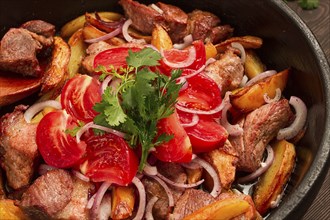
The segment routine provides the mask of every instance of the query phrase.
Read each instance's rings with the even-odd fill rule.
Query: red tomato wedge
[[[97,103],[101,101],[101,86],[99,81],[95,78],[93,78],[87,75],[77,75],[68,81],[63,88],[61,95],[61,104],[64,109],[71,115],[77,119],[82,121],[87,122],[93,121],[94,117],[99,113],[93,110],[93,106]]]
[[[191,142],[192,146],[193,153],[199,153],[208,152],[223,146],[228,137],[228,133],[227,133],[226,129],[212,119],[205,117],[200,117],[198,123],[193,126],[184,128],[188,135]],[[182,112],[178,111],[178,113],[181,122],[185,123],[189,123],[192,119],[192,114]]]
[[[87,156],[85,174],[87,176],[94,182],[102,182],[104,181],[117,184],[123,186],[129,184],[137,173],[138,165],[138,161],[137,157],[133,151],[128,145],[123,138],[117,136],[112,134],[106,134],[104,135],[96,136],[94,135],[86,139],[87,147]]]
[[[206,62],[206,55],[204,43],[200,40],[196,41],[194,41],[192,47],[195,47],[194,48],[196,52],[196,57],[192,64],[184,68],[188,69],[197,70],[203,66]],[[169,62],[174,63],[184,62],[184,61],[189,59],[189,48],[185,48],[187,49],[180,50],[176,49],[172,49],[163,51],[163,55]],[[171,74],[170,73],[174,68],[167,65],[161,60],[160,64],[162,65],[159,68],[161,72],[167,75]]]
[[[131,50],[132,52],[136,52],[140,50],[141,50],[141,48],[135,47],[115,47],[117,48],[112,48],[101,52],[99,53],[95,56],[93,65],[94,69],[98,67],[99,66],[103,66],[108,70],[110,70],[109,66],[113,66],[116,69],[123,67],[123,68],[127,66],[126,62],[126,58],[128,55],[128,51]]]
[[[221,97],[221,93],[220,89],[216,83],[202,72],[192,77],[187,79],[187,83],[188,85],[186,89],[180,91],[178,99],[178,104],[186,108],[193,109],[203,110],[208,111],[214,109],[220,105],[222,101]]]
[[[158,130],[159,134],[166,133],[174,136],[169,142],[161,144],[161,145],[156,147],[156,151],[153,151],[154,156],[158,159],[165,162],[190,162],[192,158],[192,150],[190,141],[188,136],[184,129],[180,123],[179,119],[176,113],[175,113],[168,117],[169,118],[161,119],[158,123]]]
[[[39,123],[37,128],[36,141],[39,150],[43,158],[47,164],[59,168],[68,168],[73,166],[82,158],[85,153],[86,149],[86,144],[82,141],[79,143],[77,143],[75,138],[65,132],[67,129],[71,129],[76,128],[77,124],[70,115],[63,110],[59,110],[46,114]]]

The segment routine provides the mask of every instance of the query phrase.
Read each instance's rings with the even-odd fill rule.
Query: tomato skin
[[[208,152],[223,146],[228,137],[228,134],[226,130],[219,124],[214,121],[208,120],[200,120],[198,124],[194,126],[186,128],[185,129],[189,137],[192,144],[193,152],[196,153]]]
[[[206,54],[205,47],[204,43],[200,40],[199,40],[192,42],[192,46],[195,47],[196,53],[196,58],[194,62],[190,65],[184,69],[198,70],[199,69],[206,63]],[[184,60],[185,57],[187,57],[187,49],[181,50],[181,51],[176,49],[172,49],[170,50],[164,51],[164,55],[166,56],[168,60],[175,62],[176,61],[180,61]],[[161,72],[166,75],[170,75],[170,74],[173,69],[173,68],[167,65],[161,60],[160,63],[161,65],[159,66],[160,72]]]
[[[94,69],[98,67],[99,66],[103,66],[108,70],[110,70],[109,66],[113,66],[116,70],[117,69],[121,67],[125,68],[127,66],[126,59],[126,58],[130,49],[133,53],[138,51],[142,49],[138,47],[115,47],[117,48],[112,48],[101,52],[99,53],[95,56],[93,65]]]
[[[188,136],[184,129],[180,123],[179,119],[176,113],[174,113],[167,118],[161,119],[158,123],[158,134],[166,133],[174,136],[169,142],[161,144],[160,146],[157,146],[155,151],[153,151],[153,155],[158,159],[165,162],[190,162],[192,158],[192,149],[190,141]]]
[[[220,105],[222,101],[221,96],[221,92],[217,84],[210,78],[202,72],[192,77],[187,79],[187,83],[188,85],[186,89],[180,91],[178,99],[178,103],[182,106],[191,109],[195,109],[208,111],[213,109]]]
[[[37,146],[40,153],[47,164],[59,168],[68,168],[73,166],[84,156],[86,149],[86,145],[84,141],[77,143],[75,138],[70,135],[65,133],[66,129],[71,129],[77,126],[77,124],[70,115],[69,115],[63,110],[59,110],[57,111],[51,112],[45,115],[39,123],[37,128],[36,139]]]
[[[93,78],[87,75],[77,75],[68,81],[63,88],[61,95],[61,104],[64,109],[71,115],[77,119],[82,121],[87,122],[93,121],[94,117],[99,113],[93,110],[93,106],[97,103],[101,101],[101,92],[100,90],[101,86],[99,81],[95,78]]]
[[[130,183],[136,174],[138,167],[138,161],[137,157],[133,151],[128,145],[123,138],[117,136],[109,133],[110,134],[106,134],[97,136],[94,135],[86,139],[87,146],[87,160],[86,171],[85,175],[91,178],[92,181],[97,182],[101,182],[105,181],[113,183],[124,186]]]

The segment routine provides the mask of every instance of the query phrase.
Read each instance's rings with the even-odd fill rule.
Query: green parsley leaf
[[[151,48],[146,48],[134,53],[130,50],[129,51],[129,55],[126,59],[128,65],[137,69],[142,66],[147,66],[152,67],[150,66],[155,66],[159,65],[159,62],[157,62],[161,59],[161,55],[156,51]]]
[[[148,67],[159,65],[159,61],[162,57],[158,52],[150,48],[145,48],[138,52],[129,51],[129,55],[126,59],[128,65],[127,68],[120,68],[120,72],[125,74],[119,75],[116,71],[112,69],[108,72],[104,72],[104,74],[113,76],[121,79],[121,83],[118,87],[117,91],[113,91],[108,87],[102,97],[102,101],[94,106],[94,110],[100,113],[94,120],[94,123],[120,130],[128,134],[129,139],[127,140],[131,147],[141,145],[142,153],[139,168],[142,172],[150,150],[164,142],[168,142],[173,136],[166,134],[158,134],[158,129],[157,127],[158,121],[171,115],[174,111],[174,106],[176,102],[181,85],[175,82],[181,75],[181,70],[172,71],[171,77],[152,71]]]
[[[72,129],[67,129],[66,128],[65,133],[71,135],[73,137],[75,137],[77,133],[85,124],[84,122],[80,121],[78,121],[78,126],[77,126]]]
[[[319,4],[319,0],[299,0],[299,5],[304,9],[310,10],[311,9],[315,9],[317,8]]]

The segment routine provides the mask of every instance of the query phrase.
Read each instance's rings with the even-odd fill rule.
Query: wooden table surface
[[[291,1],[287,3],[302,19],[309,27],[314,34],[321,46],[326,56],[330,65],[330,4],[330,0],[319,0],[320,4],[318,8],[313,10],[302,10],[297,3],[299,1]],[[316,198],[305,214],[303,220],[330,220],[330,168],[325,180]]]

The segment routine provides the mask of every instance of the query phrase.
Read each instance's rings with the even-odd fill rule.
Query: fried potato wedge
[[[245,74],[250,79],[261,73],[265,71],[265,66],[261,61],[260,59],[254,51],[254,50],[249,49],[247,50],[246,51],[246,59],[244,64],[244,68]]]
[[[106,35],[106,33],[98,29],[92,25],[91,24],[87,24],[83,27],[82,32],[82,34],[84,39],[92,39],[100,37]],[[122,39],[117,37],[114,37],[104,41],[112,45],[117,46],[118,46],[125,43],[126,42]]]
[[[235,91],[230,95],[230,99],[233,106],[241,112],[246,113],[254,110],[265,104],[264,95],[265,93],[272,99],[276,94],[276,89],[279,88],[282,92],[286,86],[290,69],[287,69],[263,80],[252,85],[244,87]]]
[[[214,45],[210,42],[209,42],[205,44],[206,58],[207,61],[210,58],[215,58],[217,55],[217,50],[215,46],[216,45]]]
[[[234,42],[240,43],[245,49],[256,49],[261,47],[263,43],[263,41],[261,38],[254,36],[244,36],[240,37],[233,37],[226,40],[216,45],[215,46],[218,52],[224,52],[228,46],[229,46]]]
[[[279,200],[287,182],[293,170],[295,162],[296,153],[294,145],[284,140],[276,142],[273,146],[274,154],[275,157],[273,163],[269,169],[262,175],[259,181],[256,186],[253,196],[253,200],[255,204],[257,211],[262,215],[266,213],[271,207],[277,206]]]
[[[6,199],[2,199],[4,200],[0,200],[0,219],[13,220],[26,220],[30,219],[26,216],[20,208],[14,204],[14,200]]]
[[[166,32],[164,28],[159,25],[156,24],[156,25],[152,32],[151,44],[157,48],[159,50],[167,50],[172,48],[173,46],[172,40],[171,39],[168,33]]]
[[[134,190],[132,187],[128,186],[115,186],[112,191],[112,205],[111,218],[114,219],[125,219],[131,216],[134,208],[135,199]]]
[[[71,78],[76,74],[78,73],[80,68],[81,64],[82,61],[85,56],[87,47],[86,43],[84,42],[83,33],[82,29],[80,29],[74,33],[70,38],[68,42],[68,45],[69,43],[71,53],[69,62],[68,67],[68,77]]]
[[[231,155],[224,151],[219,149],[214,150],[204,154],[204,159],[210,163],[215,169],[219,177],[221,185],[223,189],[228,189],[232,186],[231,185],[235,179],[236,167],[237,161],[238,163],[238,157]],[[209,181],[210,178],[206,178],[205,181],[205,185],[209,186],[210,185],[214,186],[213,185],[213,180]]]
[[[211,220],[215,219],[220,220],[226,220],[231,219],[240,215],[248,211],[250,204],[245,200],[241,198],[225,198],[227,199],[219,200],[217,201],[201,208],[189,215],[184,218],[184,220],[200,220],[202,219],[207,220]]]
[[[51,60],[44,74],[42,81],[42,85],[40,94],[44,95],[45,93],[51,93],[50,98],[56,98],[59,94],[61,88],[68,77],[68,66],[71,52],[69,47],[67,43],[60,37],[56,36],[54,39],[54,43]]]
[[[63,38],[68,38],[78,30],[82,28],[86,22],[85,15],[82,15],[70,21],[63,26],[61,30],[60,35]],[[122,16],[122,15],[117,13],[111,12],[98,12],[98,13],[102,19],[105,19],[114,21],[119,20]],[[95,16],[94,13],[93,16]]]

